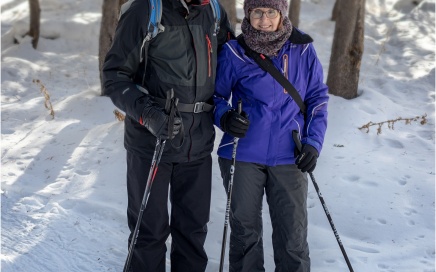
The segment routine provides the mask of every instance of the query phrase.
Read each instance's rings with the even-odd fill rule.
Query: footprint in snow
[[[377,222],[384,225],[388,222],[384,219],[378,219]]]
[[[386,139],[387,145],[393,148],[403,149],[404,147],[404,146],[400,141],[391,139]]]
[[[407,180],[405,180],[404,178],[398,181],[398,183],[399,185],[403,186],[407,184]]]
[[[367,253],[380,253],[380,251],[376,249],[367,247],[359,246],[352,246],[349,248]]]
[[[360,109],[368,113],[369,114],[375,114],[377,113],[372,106],[363,106],[359,107],[362,108]]]
[[[87,170],[76,170],[76,173],[79,175],[86,176],[84,175],[89,175],[91,172]]]
[[[413,209],[409,208],[408,207],[404,213],[406,216],[410,216],[414,214],[417,214],[417,211]]]
[[[317,205],[313,202],[309,203],[308,202],[307,208],[309,208],[310,209],[315,207]]]
[[[359,181],[360,177],[355,175],[351,175],[343,177],[343,179],[348,181],[351,182],[355,182]]]
[[[388,265],[384,264],[378,264],[378,267],[382,269],[387,269],[390,267]]]
[[[365,180],[364,185],[366,185],[370,187],[378,187],[378,183],[371,181],[366,181]]]

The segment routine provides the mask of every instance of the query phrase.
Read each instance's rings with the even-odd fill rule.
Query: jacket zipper
[[[211,61],[211,56],[213,52],[212,49],[212,44],[210,40],[208,35],[206,33],[206,37],[208,52],[208,77],[211,77],[212,72]]]
[[[288,79],[288,55],[286,54],[284,54],[282,58],[283,60],[283,72],[286,79]],[[285,88],[283,89],[284,93],[288,93],[287,92]]]

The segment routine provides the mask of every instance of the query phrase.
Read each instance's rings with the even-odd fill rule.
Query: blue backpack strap
[[[220,28],[221,15],[221,11],[220,6],[218,0],[210,0],[211,8],[212,8],[215,20],[215,34],[217,34],[219,32]]]
[[[146,38],[146,40],[148,36],[148,41],[149,41],[159,34],[159,33],[164,31],[164,27],[161,23],[162,13],[162,0],[149,0],[149,7],[150,15],[148,27],[148,33]]]
[[[147,28],[147,33],[143,41],[141,48],[140,58],[140,62],[142,62],[146,56],[145,55],[146,50],[147,52],[149,42],[160,33],[164,31],[165,27],[161,24],[162,12],[162,0],[148,0],[149,2],[149,22]]]

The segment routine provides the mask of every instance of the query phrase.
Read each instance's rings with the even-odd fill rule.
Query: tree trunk
[[[226,12],[228,16],[230,22],[234,30],[236,25],[239,21],[237,17],[236,10],[236,0],[219,0],[220,4],[222,5]]]
[[[28,35],[32,37],[32,45],[34,49],[36,49],[38,44],[40,31],[40,15],[41,11],[40,7],[39,0],[29,0],[30,20],[29,30]]]
[[[99,40],[99,60],[100,82],[102,86],[102,69],[105,57],[111,46],[114,36],[116,27],[118,22],[118,18],[120,10],[120,6],[128,0],[104,0],[102,7],[102,15],[100,31]],[[103,90],[101,87],[101,95]]]
[[[331,21],[336,21],[337,18],[339,14],[340,10],[340,6],[341,6],[339,2],[340,2],[340,0],[336,0],[334,6],[333,11],[332,9],[332,14]]]
[[[288,16],[292,23],[292,25],[298,28],[299,22],[300,13],[301,5],[301,0],[291,0],[289,9]]]
[[[348,0],[344,1],[340,1],[340,9],[347,12],[339,12],[336,22],[335,30],[329,67],[327,82],[329,89],[329,93],[348,99],[354,98],[358,96],[358,85],[361,62],[364,45],[364,26],[365,4],[365,0]]]

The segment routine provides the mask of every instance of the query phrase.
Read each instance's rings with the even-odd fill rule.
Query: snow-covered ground
[[[125,153],[123,146],[123,123],[116,120],[113,112],[115,108],[107,97],[101,97],[98,68],[98,36],[100,25],[102,0],[41,0],[41,36],[37,50],[32,49],[29,37],[22,37],[28,27],[28,0],[1,0],[1,267],[4,272],[121,271],[127,254],[128,227],[126,222]],[[348,255],[355,271],[370,272],[435,272],[435,1],[389,0],[367,0],[365,47],[359,86],[361,96],[352,100],[331,96],[329,107],[329,125],[322,154],[314,173]],[[347,267],[314,188],[310,185],[308,205],[309,215],[309,241],[313,272],[330,272],[347,271]],[[334,24],[329,20],[334,0],[302,0],[300,28],[313,37],[317,52],[327,75]],[[210,260],[207,271],[218,271],[226,198],[214,152],[213,193],[209,234],[205,246]],[[271,231],[268,210],[264,209],[265,271],[274,271]],[[419,118],[407,125],[404,121],[396,121],[392,130],[385,122],[377,135],[377,126],[370,126],[368,132],[357,129],[370,122],[383,122],[400,118]],[[45,100],[41,88],[49,93],[54,112],[54,119],[44,106]],[[239,4],[238,13],[243,14]],[[421,124],[424,115],[426,122]]]

